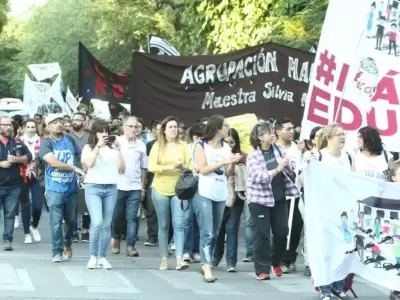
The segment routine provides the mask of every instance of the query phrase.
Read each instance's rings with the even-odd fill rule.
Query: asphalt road
[[[171,270],[162,272],[158,270],[159,260],[157,247],[144,247],[146,227],[144,222],[140,232],[137,247],[140,252],[140,257],[132,259],[122,254],[117,255],[109,254],[109,260],[113,266],[113,270],[86,270],[86,263],[88,259],[89,244],[84,243],[73,244],[74,256],[71,261],[55,264],[51,263],[51,249],[49,231],[49,220],[48,213],[44,212],[39,228],[42,236],[42,241],[36,244],[24,245],[23,240],[23,232],[21,227],[15,230],[14,251],[8,252],[0,251],[0,299],[30,300],[37,299],[54,300],[79,299],[83,300],[104,299],[139,299],[152,300],[156,299],[171,300],[183,299],[200,300],[211,300],[260,299],[300,300],[319,299],[309,279],[301,275],[304,268],[300,256],[298,264],[298,272],[268,281],[259,282],[255,278],[252,264],[239,262],[238,267],[239,273],[226,273],[224,262],[214,271],[219,280],[215,283],[209,284],[202,281],[199,264],[191,264],[189,269],[182,271]],[[380,300],[388,299],[389,291],[370,284],[356,277],[355,290],[360,299]],[[240,240],[239,259],[244,258],[243,240]],[[3,231],[3,217],[0,222],[0,232]],[[171,257],[171,267],[175,260]]]

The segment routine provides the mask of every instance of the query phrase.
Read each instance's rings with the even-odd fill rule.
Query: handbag
[[[198,188],[198,176],[194,175],[194,173],[190,170],[187,170],[183,171],[178,180],[175,186],[175,193],[178,198],[182,200],[188,200],[192,199]]]

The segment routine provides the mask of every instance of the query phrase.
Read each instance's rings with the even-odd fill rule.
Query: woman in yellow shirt
[[[149,156],[148,167],[149,172],[155,173],[152,185],[152,199],[156,212],[158,220],[158,235],[161,258],[160,270],[168,270],[168,234],[170,215],[172,212],[172,223],[174,231],[174,236],[176,260],[176,270],[182,270],[188,268],[189,265],[183,261],[184,235],[184,226],[185,212],[181,208],[181,200],[176,197],[175,192],[175,185],[183,170],[187,169],[191,158],[190,152],[186,144],[179,141],[178,132],[178,123],[175,117],[168,117],[162,121],[157,140],[153,146]]]

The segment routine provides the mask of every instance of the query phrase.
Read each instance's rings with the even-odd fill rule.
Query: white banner
[[[344,278],[350,273],[354,273],[369,281],[393,290],[400,290],[400,281],[398,275],[400,267],[400,224],[399,220],[400,204],[400,184],[379,181],[353,172],[347,172],[335,167],[325,166],[314,160],[305,171],[305,198],[307,247],[310,266],[315,286],[327,285]]]
[[[34,64],[28,65],[28,67],[31,72],[36,79],[36,80],[40,81],[53,77],[53,76],[61,74],[61,69],[59,63],[48,63],[46,64]]]
[[[37,112],[40,105],[45,105],[50,103],[50,95],[49,97],[50,84],[46,83],[36,82],[32,81],[27,74],[25,74],[24,89],[23,96],[24,110],[29,113],[30,117],[33,117],[36,112]]]
[[[400,106],[399,102],[400,90],[400,57],[395,55],[400,53],[400,47],[396,46],[400,38],[396,25],[397,21],[391,20],[396,17],[371,4],[371,1],[359,0],[330,0],[317,52],[313,71],[311,78],[302,125],[302,136],[308,138],[313,127],[337,123],[341,124],[348,133],[348,141],[351,148],[357,145],[357,132],[359,128],[369,125],[377,128],[380,132],[387,149],[391,151],[400,151]],[[379,18],[385,16],[387,21]]]
[[[64,99],[62,95],[63,87],[62,83],[61,74],[57,76],[57,77],[53,83],[49,91],[49,94],[52,99],[61,107],[63,113],[69,114],[71,113],[70,109],[65,110],[65,103]]]
[[[106,120],[110,120],[111,118],[111,113],[109,109],[109,102],[96,99],[91,99],[91,103],[93,107],[94,111],[96,117]]]
[[[78,102],[71,92],[69,87],[68,87],[66,95],[66,99],[65,99],[67,104],[68,104],[70,108],[73,112],[77,111],[78,103]]]

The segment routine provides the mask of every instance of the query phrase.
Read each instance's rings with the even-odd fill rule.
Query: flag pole
[[[147,39],[148,53],[150,53],[150,41],[151,35],[147,35]]]

